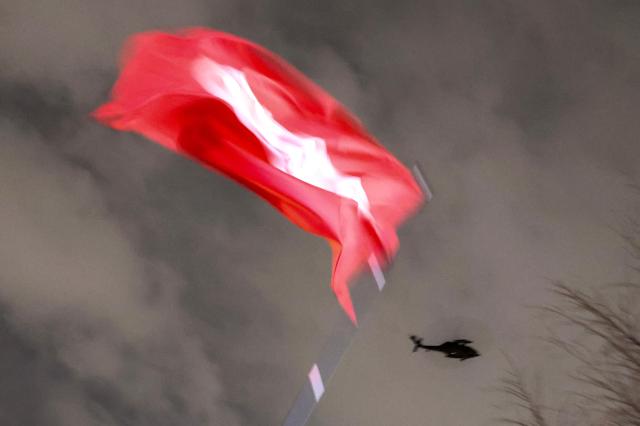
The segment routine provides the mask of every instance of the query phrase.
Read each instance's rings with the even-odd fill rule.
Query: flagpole
[[[311,366],[306,379],[282,426],[304,426],[318,403],[324,394],[327,386],[344,355],[349,347],[358,328],[341,312],[340,317],[331,334],[327,339],[322,350],[316,358],[316,362]],[[377,285],[373,286],[369,279],[356,285],[352,290],[351,294],[358,318],[360,327],[365,323],[366,315],[384,284],[384,275],[379,266],[377,261],[370,260],[370,268]]]
[[[350,345],[357,328],[343,313],[339,319],[332,333],[327,340],[316,361],[309,370],[307,377],[284,421],[282,426],[304,426],[307,422],[324,393],[339,364]],[[386,278],[376,257],[372,255],[369,259],[369,268],[376,284],[375,289],[371,284],[370,279],[360,283],[354,287],[351,294],[355,309],[361,326],[363,325],[378,293],[382,291],[386,283]],[[412,169],[416,179],[425,197],[426,203],[432,199],[432,193],[428,186],[419,164],[417,162]]]

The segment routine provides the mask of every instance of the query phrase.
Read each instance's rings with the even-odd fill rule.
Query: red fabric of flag
[[[327,239],[333,251],[332,288],[345,311],[355,324],[356,317],[347,285],[373,255],[381,266],[388,262],[398,250],[397,226],[417,209],[423,196],[411,173],[375,140],[349,112],[327,93],[283,60],[260,46],[226,33],[205,29],[189,29],[176,34],[153,32],[139,34],[130,40],[124,53],[121,74],[112,91],[112,99],[93,113],[98,120],[116,129],[136,132],[172,150],[189,156],[237,181],[257,193],[293,222],[308,231]]]

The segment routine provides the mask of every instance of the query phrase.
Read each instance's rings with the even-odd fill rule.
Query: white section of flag
[[[227,103],[234,111],[239,120],[260,140],[269,153],[271,165],[307,183],[355,201],[359,209],[367,218],[372,219],[368,197],[364,189],[360,178],[343,174],[334,167],[327,152],[325,141],[318,137],[294,134],[277,122],[272,115],[257,99],[250,86],[244,73],[232,67],[220,64],[207,57],[203,57],[193,63],[193,76],[206,91]]]

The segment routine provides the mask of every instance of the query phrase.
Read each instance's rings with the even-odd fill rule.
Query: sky
[[[387,277],[389,283],[356,336],[308,425],[490,425],[498,414],[501,397],[491,390],[508,367],[507,357],[528,373],[542,377],[544,399],[563,403],[567,362],[555,349],[539,341],[545,325],[527,306],[549,303],[549,278],[585,287],[631,278],[622,240],[613,232],[639,204],[627,184],[640,181],[640,119],[640,4],[635,1],[438,1],[326,0],[321,2],[222,0],[147,1],[139,0],[3,0],[0,4],[0,350],[0,424],[31,425],[280,425],[340,312],[330,289],[330,252],[325,242],[296,228],[263,201],[236,184],[135,135],[112,131],[91,120],[89,113],[106,100],[117,75],[120,48],[128,36],[144,30],[207,26],[249,38],[285,57],[352,110],[385,147],[406,164],[421,163],[434,194],[434,200],[400,229],[401,250]],[[429,354],[412,354],[408,335],[415,333],[434,343],[454,337],[472,339],[483,356],[460,364]]]

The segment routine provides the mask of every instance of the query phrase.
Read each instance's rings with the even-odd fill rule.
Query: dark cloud
[[[45,369],[46,363],[38,349],[28,342],[9,325],[3,315],[2,321],[0,321],[0,340],[3,350],[0,356],[0,372],[4,378],[2,387],[0,391],[0,421],[5,424],[11,424],[18,418],[23,425],[35,425],[45,423],[46,416],[42,409],[46,400],[46,394],[43,390],[46,386],[47,382],[42,373]]]
[[[76,128],[80,118],[74,110],[75,106],[71,98],[71,90],[66,86],[56,81],[42,82],[25,81],[9,79],[0,81],[0,111],[3,117],[11,121],[14,126],[18,126],[25,132],[34,131],[38,133],[46,140],[54,140],[63,136],[67,136]]]
[[[490,422],[492,396],[486,392],[506,366],[497,349],[506,350],[531,369],[543,367],[555,355],[533,339],[541,330],[521,304],[545,301],[545,278],[586,277],[586,284],[628,277],[621,244],[606,228],[631,204],[623,183],[638,179],[640,159],[638,136],[640,11],[637,2],[567,2],[327,1],[304,4],[291,1],[86,2],[37,0],[3,4],[0,25],[0,231],[4,244],[0,246],[0,301],[5,315],[0,323],[2,385],[0,417],[22,424],[109,425],[279,424],[339,311],[328,287],[330,257],[325,244],[293,227],[261,200],[229,181],[136,136],[107,130],[87,116],[105,98],[117,74],[117,54],[127,36],[148,29],[208,25],[252,38],[286,57],[353,109],[390,150],[406,162],[422,162],[437,198],[401,230],[402,248],[381,303],[356,339],[310,424],[421,424],[430,417],[451,425]],[[484,356],[474,363],[453,365],[410,355],[406,335],[413,331],[437,340],[462,334],[477,341]],[[548,366],[550,385],[562,385],[554,365]]]

